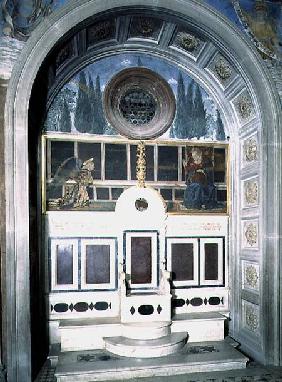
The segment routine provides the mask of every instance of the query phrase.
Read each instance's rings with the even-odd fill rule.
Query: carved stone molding
[[[246,181],[243,184],[244,203],[244,207],[250,207],[257,206],[259,201],[259,192],[258,179],[254,179]]]
[[[242,240],[242,244],[244,248],[255,249],[257,249],[259,240],[258,233],[258,222],[257,220],[253,220],[251,221],[244,221],[243,224],[243,230],[242,234],[243,234]]]

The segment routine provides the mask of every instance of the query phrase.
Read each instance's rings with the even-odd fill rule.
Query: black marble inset
[[[102,311],[107,310],[110,306],[111,305],[104,301],[100,301],[102,302],[96,302],[96,305],[95,303],[94,308],[98,311]]]
[[[74,305],[74,310],[76,310],[78,312],[84,312],[88,310],[89,308],[88,303],[84,302],[79,302]]]
[[[59,304],[55,304],[54,307],[54,311],[58,313],[63,313],[67,312],[69,308],[68,304],[64,303],[57,303]]]
[[[218,348],[217,350],[213,345],[206,345],[204,346],[189,346],[187,349],[187,353],[194,354],[202,354],[215,352],[219,352]]]
[[[96,244],[94,245],[86,245],[86,284],[101,284],[110,282],[110,245],[100,245]]]
[[[210,297],[208,301],[209,305],[220,305],[221,301],[219,297]]]
[[[172,243],[171,248],[172,277],[173,281],[184,281],[193,280],[194,276],[194,248],[193,243]]]
[[[61,245],[61,244],[56,246],[56,281],[57,285],[69,285],[73,284],[73,245]]]
[[[216,243],[205,243],[205,280],[218,280],[218,244]]]
[[[203,304],[203,299],[199,297],[194,297],[194,298],[190,300],[190,304],[195,307],[200,306]]]
[[[151,283],[152,279],[152,237],[132,237],[131,240],[131,284],[142,284]]]
[[[80,362],[87,362],[104,361],[115,360],[119,358],[112,355],[103,353],[95,353],[93,354],[89,353],[87,354],[79,354],[77,357],[77,361]]]
[[[57,313],[64,313],[68,311],[72,311],[75,310],[76,312],[83,313],[89,310],[93,310],[94,309],[98,311],[104,311],[110,309],[111,309],[111,302],[109,303],[105,301],[97,301],[94,305],[92,301],[90,304],[89,304],[85,302],[76,302],[75,304],[71,303],[72,304],[62,303],[64,302],[60,303],[55,304],[55,305],[51,304],[50,309],[51,312],[55,311]]]
[[[154,313],[154,307],[151,305],[141,305],[140,307],[139,305],[138,311],[140,315],[150,315]]]
[[[172,299],[172,307],[176,308],[177,307],[181,307],[185,305],[185,300],[183,299],[179,299],[175,298],[177,299]]]

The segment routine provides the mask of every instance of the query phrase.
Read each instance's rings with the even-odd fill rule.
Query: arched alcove
[[[278,188],[281,175],[281,155],[280,150],[281,134],[278,129],[280,106],[271,81],[258,54],[229,22],[209,7],[194,1],[171,1],[168,5],[165,0],[161,0],[154,4],[146,0],[141,3],[137,0],[93,1],[74,1],[44,21],[31,36],[15,68],[9,85],[5,116],[6,120],[5,141],[6,148],[5,167],[7,215],[6,274],[6,292],[3,298],[7,308],[4,326],[8,334],[6,340],[8,375],[10,381],[27,381],[31,379],[30,332],[30,239],[33,233],[30,223],[30,210],[29,191],[37,191],[29,185],[29,168],[36,164],[29,155],[28,143],[36,143],[36,139],[29,139],[28,115],[31,95],[38,96],[46,81],[42,75],[49,64],[49,60],[53,53],[73,37],[76,30],[81,30],[76,38],[82,38],[85,28],[100,17],[115,14],[125,18],[131,12],[148,12],[165,20],[163,37],[160,41],[130,40],[121,32],[116,42],[94,47],[83,52],[76,52],[74,58],[68,64],[64,76],[60,76],[60,69],[51,87],[53,94],[82,66],[103,55],[126,51],[145,51],[170,60],[186,70],[217,101],[230,137],[231,220],[229,237],[231,302],[230,334],[242,344],[242,349],[262,363],[279,365],[281,355],[279,302],[280,291],[279,278],[279,242],[280,222],[279,211],[281,192]],[[171,48],[170,42],[176,31],[177,23],[198,36],[203,45],[197,55]],[[215,69],[219,59],[232,71],[232,76],[226,81],[222,72]],[[33,114],[36,123],[40,120]],[[47,99],[47,89],[43,93]],[[37,151],[30,149],[35,156]]]

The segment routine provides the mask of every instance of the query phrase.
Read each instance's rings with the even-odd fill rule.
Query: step
[[[165,322],[137,323],[132,323],[122,324],[121,330],[122,336],[133,339],[145,340],[150,339],[154,339],[166,336],[171,333],[171,321],[163,321]]]
[[[110,352],[117,355],[125,357],[144,358],[148,358],[161,357],[178,352],[179,350],[183,348],[187,341],[188,337],[187,333],[174,333],[160,338],[149,340],[137,340],[125,337],[110,337],[104,339],[105,343],[105,349]]]
[[[170,376],[203,372],[222,371],[238,369],[245,369],[248,359],[237,350],[224,341],[219,342],[189,343],[178,353],[160,358],[132,358],[120,357],[106,351],[101,350],[73,352],[64,352],[59,355],[59,361],[55,373],[58,382],[85,382],[117,380],[123,381],[135,378]]]
[[[172,317],[171,333],[187,331],[189,334],[189,342],[214,341],[222,341],[224,338],[224,323],[227,317],[217,312],[207,312],[203,313],[196,313],[178,314]]]
[[[103,337],[108,336],[118,336],[122,335],[121,332],[120,318],[100,318],[98,319],[63,320],[59,324],[59,330],[61,338],[61,351],[74,351],[92,349],[104,349],[104,341]]]

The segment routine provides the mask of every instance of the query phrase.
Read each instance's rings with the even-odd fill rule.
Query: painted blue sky
[[[181,73],[186,90],[192,79],[184,70],[180,70],[178,66],[170,63],[164,59],[147,54],[133,53],[121,53],[114,56],[103,58],[89,65],[82,69],[85,75],[87,83],[89,83],[89,77],[95,84],[96,76],[100,77],[101,90],[103,91],[106,85],[112,78],[115,74],[126,68],[138,66],[138,61],[141,66],[151,69],[163,77],[170,85],[177,100],[177,92],[179,73]],[[74,122],[74,105],[76,105],[79,89],[89,90],[80,86],[80,71],[67,83],[66,83],[54,100],[50,107],[45,124],[45,129],[51,132],[56,124],[54,121],[54,112],[55,114],[55,120],[59,119],[58,115],[62,112],[59,104],[61,99],[67,88],[73,92],[74,97],[69,105],[72,110],[71,114],[72,124],[71,132],[77,133]],[[207,133],[202,139],[212,140],[216,139],[217,107],[211,96],[209,96],[205,90],[200,87],[206,113]],[[161,138],[170,138],[170,128]]]
[[[130,67],[138,66],[138,57],[142,62],[142,66],[149,68],[161,75],[170,85],[175,95],[177,94],[177,79],[180,71],[178,67],[173,65],[162,59],[146,54],[139,54],[130,53],[126,54],[122,53],[117,55],[102,59],[88,66],[84,69],[85,73],[90,75],[94,80],[98,74],[100,77],[102,91],[106,85],[116,73],[123,69]],[[216,107],[210,96],[206,92],[205,90],[201,88],[202,95],[207,113],[214,116],[216,112]],[[73,77],[73,78],[66,86],[77,92],[77,88],[79,79],[79,73]],[[184,71],[181,70],[181,71],[186,89],[192,78]]]

